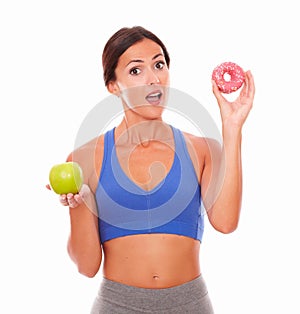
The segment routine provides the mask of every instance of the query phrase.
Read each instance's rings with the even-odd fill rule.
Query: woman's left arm
[[[242,127],[252,107],[255,91],[254,81],[251,72],[249,71],[245,73],[245,83],[239,95],[235,101],[229,102],[222,94],[213,80],[213,92],[217,100],[220,110],[222,122],[222,135],[223,139],[222,148],[212,144],[210,151],[210,156],[206,160],[202,175],[201,185],[204,190],[205,197],[203,199],[207,212],[209,220],[213,227],[219,231],[225,233],[233,232],[237,228],[240,214],[242,195],[242,166],[241,155]]]

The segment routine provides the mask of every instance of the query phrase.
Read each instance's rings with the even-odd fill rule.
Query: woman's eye
[[[138,75],[141,71],[141,70],[137,68],[134,68],[130,70],[130,74],[133,75]]]
[[[162,61],[158,62],[155,64],[155,66],[157,69],[162,69],[164,67],[165,63]]]

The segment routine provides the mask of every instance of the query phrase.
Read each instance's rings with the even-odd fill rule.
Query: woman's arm
[[[223,142],[221,147],[213,141],[208,141],[208,152],[205,157],[205,163],[202,175],[201,182],[204,203],[208,216],[210,222],[214,228],[223,233],[229,233],[233,231],[237,228],[239,219],[242,197],[242,166],[241,155],[242,127],[252,107],[255,90],[253,78],[249,70],[246,74],[245,83],[237,99],[232,102],[227,101],[223,96],[213,81],[213,91],[219,105],[222,121],[222,130]]]
[[[100,267],[102,259],[102,250],[99,233],[98,224],[97,207],[94,194],[98,183],[98,175],[102,166],[103,146],[103,137],[100,137],[100,140],[95,140],[88,143],[84,146],[73,152],[67,159],[67,161],[77,161],[82,168],[84,177],[84,183],[78,194],[60,195],[60,203],[65,206],[69,206],[70,224],[70,233],[67,246],[69,255],[76,265],[80,273],[88,277],[92,277],[96,275]],[[96,159],[98,162],[94,163]]]
[[[98,219],[96,215],[96,205],[94,196],[87,184],[84,184],[78,195],[67,194],[67,201],[69,205],[70,223],[71,226],[70,231],[70,235],[68,241],[68,252],[71,258],[77,266],[79,272],[88,277],[92,277],[96,275],[100,267],[102,258],[102,252],[99,235],[98,224]]]

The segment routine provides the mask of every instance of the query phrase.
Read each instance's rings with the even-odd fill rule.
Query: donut
[[[245,75],[243,69],[238,65],[232,62],[224,62],[215,67],[215,68],[212,73],[212,78],[216,83],[219,89],[222,93],[224,93],[228,94],[238,90],[243,84],[245,80]],[[227,80],[224,77],[225,74],[228,74],[230,78],[231,79]]]

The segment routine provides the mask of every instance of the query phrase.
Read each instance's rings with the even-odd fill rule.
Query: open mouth
[[[156,91],[154,92],[153,92],[147,95],[146,98],[147,102],[153,105],[158,105],[160,103],[162,96],[162,92],[160,91]]]

